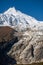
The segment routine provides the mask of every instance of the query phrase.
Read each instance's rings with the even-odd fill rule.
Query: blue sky
[[[0,13],[2,13],[8,9],[8,8],[13,7],[14,7],[18,10],[19,10],[24,13],[34,17],[38,20],[43,21],[43,0],[0,0]]]

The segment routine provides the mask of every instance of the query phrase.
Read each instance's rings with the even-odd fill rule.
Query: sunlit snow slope
[[[39,23],[39,21],[38,21],[34,18],[23,13],[17,10],[13,7],[11,8],[10,8],[2,14],[1,12],[0,17],[0,26],[6,26],[17,27],[21,29],[32,28],[36,28],[36,29],[40,27],[38,26],[42,26],[43,29],[43,23]]]

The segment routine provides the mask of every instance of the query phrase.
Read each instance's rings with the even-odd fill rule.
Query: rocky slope
[[[2,35],[1,35],[1,37],[0,37],[0,65],[3,62],[3,65],[10,65],[11,64],[12,65],[13,64],[14,65],[16,62],[17,64],[31,64],[31,63],[36,63],[39,62],[40,63],[40,62],[43,62],[43,31],[40,31],[40,30],[35,30],[30,28],[30,29],[29,28],[26,30],[21,32],[20,31],[17,31],[7,26],[6,27],[0,27],[0,31]],[[14,31],[12,32],[12,30]],[[8,38],[7,38],[8,35]],[[4,30],[4,31],[3,31]],[[4,34],[3,34],[4,33]],[[8,33],[9,33],[9,34]],[[3,39],[2,38],[3,38]],[[2,40],[1,39],[2,39]],[[7,60],[7,61],[6,61]],[[6,63],[5,63],[6,62]]]
[[[22,37],[17,43],[13,45],[11,49],[8,53],[9,57],[10,55],[11,57],[16,59],[18,65],[19,64],[27,64],[32,63],[43,62],[43,31],[37,30],[30,30],[23,32]]]

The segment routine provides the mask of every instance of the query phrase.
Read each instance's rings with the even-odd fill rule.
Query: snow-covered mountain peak
[[[26,28],[38,28],[40,26],[40,27],[43,26],[42,22],[41,24],[35,18],[25,14],[18,10],[15,9],[15,7],[10,8],[8,10],[1,14],[0,14],[0,27],[2,25],[2,26],[10,26],[10,27],[16,27],[21,30],[21,29],[26,29]],[[40,25],[41,25],[41,26]]]
[[[15,7],[11,7],[13,8],[9,8],[6,12],[5,10],[4,14],[10,14],[11,15],[12,14],[16,16],[17,14],[17,9],[16,11]]]

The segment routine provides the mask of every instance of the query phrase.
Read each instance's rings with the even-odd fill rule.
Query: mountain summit
[[[11,15],[12,14],[16,16],[17,14],[17,10],[13,7],[11,8],[10,8],[3,14],[7,15],[5,14],[10,14]]]

